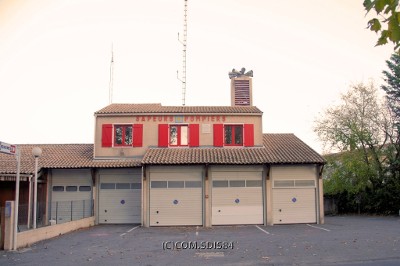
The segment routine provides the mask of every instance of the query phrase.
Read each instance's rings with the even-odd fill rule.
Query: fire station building
[[[94,200],[94,213],[97,224],[136,223],[145,226],[199,226],[261,224],[324,223],[323,202],[322,171],[325,161],[321,156],[293,134],[262,134],[262,111],[252,105],[251,77],[242,75],[231,78],[231,106],[163,106],[159,104],[111,104],[95,112],[95,134],[94,144],[58,145],[42,145],[43,155],[39,162],[42,182],[47,203],[46,219],[52,219],[52,204],[56,201],[88,198]],[[71,185],[80,188],[73,191],[66,191]],[[25,174],[30,175],[33,169],[27,169]],[[11,175],[10,171],[1,175]],[[51,150],[52,155],[45,154]]]

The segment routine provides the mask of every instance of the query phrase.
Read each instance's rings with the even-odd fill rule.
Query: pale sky
[[[70,143],[94,143],[94,112],[108,105],[111,50],[112,42],[114,53],[114,103],[158,103],[177,106],[182,105],[182,86],[175,73],[182,68],[182,47],[177,38],[177,33],[183,30],[183,0],[0,0],[0,141],[13,144]],[[367,21],[361,0],[188,0],[187,95],[186,106],[230,105],[230,81],[227,75],[231,68],[253,70],[253,102],[263,113],[263,133],[293,133],[317,151],[322,153],[322,147],[312,129],[314,121],[323,110],[339,98],[339,94],[347,90],[350,84],[374,80],[377,85],[382,84],[382,74],[394,46],[374,47],[378,36],[366,29]]]

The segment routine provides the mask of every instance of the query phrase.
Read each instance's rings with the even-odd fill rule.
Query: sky
[[[113,103],[160,103],[166,106],[182,106],[182,84],[177,78],[177,70],[182,70],[182,46],[178,39],[178,31],[182,37],[184,0],[6,0],[0,0],[0,141],[13,144],[94,143],[94,113],[109,104],[110,65],[112,49],[114,57],[113,80]],[[230,106],[230,81],[227,73],[233,68],[253,70],[253,104],[263,111],[263,133],[293,133],[318,152],[325,152],[313,130],[314,122],[327,107],[335,103],[351,84],[373,80],[378,87],[382,82],[382,73],[393,50],[393,45],[375,47],[378,35],[366,29],[367,21],[361,0],[200,0],[188,0],[187,75],[186,106]]]

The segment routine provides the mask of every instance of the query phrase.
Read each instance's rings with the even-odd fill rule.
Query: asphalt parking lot
[[[309,224],[264,226],[220,226],[211,228],[195,227],[174,227],[144,228],[132,225],[102,225],[74,232],[49,240],[40,242],[28,248],[10,252],[0,251],[0,265],[97,265],[251,265],[387,265],[400,265],[400,217],[370,217],[338,216],[336,217],[327,217],[324,225]]]

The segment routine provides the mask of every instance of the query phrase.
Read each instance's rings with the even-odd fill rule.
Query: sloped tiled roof
[[[263,144],[266,150],[267,158],[268,163],[272,163],[276,164],[281,163],[325,163],[325,161],[321,155],[320,155],[310,147],[297,137],[293,134],[290,133],[286,134],[263,134]]]
[[[125,159],[103,160],[93,159],[93,144],[41,144],[35,145],[31,144],[17,145],[21,151],[21,174],[30,174],[34,173],[34,158],[32,155],[32,149],[37,146],[41,148],[43,152],[38,161],[38,169],[45,168],[89,168],[93,167],[104,168],[137,167],[143,164],[202,164],[206,163],[213,164],[260,164],[267,163],[272,164],[325,163],[325,159],[293,134],[263,134],[263,141],[264,147],[214,148],[149,148],[142,160],[129,158]],[[0,174],[12,174],[16,172],[16,163],[15,156],[0,153]]]
[[[165,113],[186,114],[227,113],[242,114],[263,114],[257,107],[253,106],[163,106],[160,104],[111,104],[94,113],[97,114],[120,114],[149,113],[147,114],[156,113]]]
[[[240,147],[242,148],[149,148],[145,155],[142,162],[145,164],[202,164],[206,163],[219,164],[262,164],[265,160],[265,152],[263,147],[255,148],[246,148]]]
[[[262,163],[275,164],[322,163],[326,161],[316,152],[293,134],[263,134],[263,141],[264,147],[260,147],[248,148],[244,147],[232,148],[152,148],[147,151],[142,162],[145,164],[201,164],[205,163],[216,164],[264,164]]]
[[[34,167],[35,161],[31,151],[35,147],[40,147],[42,150],[42,155],[38,161],[38,169],[45,168],[81,168],[100,167],[104,168],[125,167],[132,167],[141,165],[140,159],[97,160],[93,159],[93,144],[26,144],[22,145],[17,145],[21,152],[21,173],[29,174],[34,173]],[[0,174],[16,173],[16,161],[15,156],[0,153]]]

